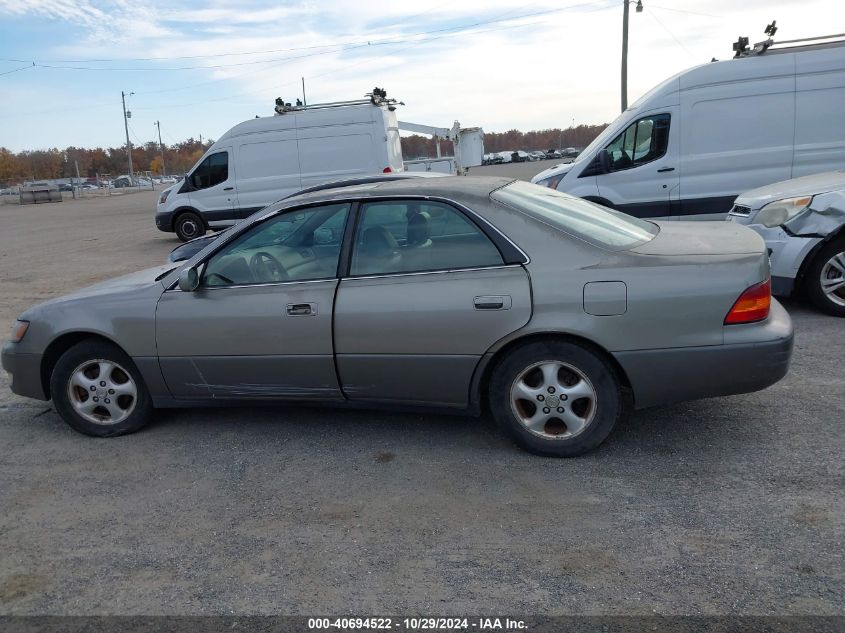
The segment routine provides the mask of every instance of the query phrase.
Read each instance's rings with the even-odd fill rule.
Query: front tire
[[[495,419],[519,446],[528,451],[539,455],[559,457],[571,457],[583,454],[595,448],[605,440],[619,420],[623,417],[624,403],[620,384],[613,369],[606,360],[582,345],[561,341],[539,341],[522,346],[512,351],[494,368],[489,385],[489,404]]]
[[[50,381],[51,394],[55,408],[68,425],[80,433],[98,437],[116,436],[134,432],[145,426],[151,419],[153,407],[149,393],[140,374],[132,361],[122,350],[106,342],[89,340],[81,342],[67,350],[59,359],[53,370]]]
[[[806,287],[809,298],[820,309],[834,316],[845,317],[845,238],[838,238],[821,248],[814,258],[806,274]]]
[[[199,215],[193,212],[182,212],[176,219],[174,223],[174,230],[177,236],[183,243],[193,239],[205,235],[206,231],[205,225]]]

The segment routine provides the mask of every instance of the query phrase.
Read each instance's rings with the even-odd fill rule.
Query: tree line
[[[27,150],[16,153],[0,146],[0,186],[5,187],[36,180],[71,178],[76,176],[76,164],[83,179],[105,174],[115,177],[128,172],[128,155],[125,147],[88,149],[70,146],[64,149]],[[544,150],[571,147],[583,148],[591,142],[608,124],[598,125],[583,125],[566,129],[552,129],[524,132],[518,130],[485,133],[485,151],[489,153],[510,150]],[[164,146],[164,163],[162,164],[161,147],[153,141],[132,148],[133,169],[137,172],[149,171],[156,175],[171,174],[183,174],[191,168],[211,145],[213,140],[200,141],[192,137],[179,143]],[[413,135],[402,138],[403,159],[437,156],[434,140],[426,136]],[[442,141],[441,152],[445,157],[454,154],[451,142]]]
[[[125,146],[114,148],[82,148],[70,146],[64,149],[55,148],[38,150],[26,150],[16,153],[0,146],[0,186],[10,186],[33,180],[72,178],[76,176],[76,164],[81,178],[91,178],[107,174],[112,178],[128,173],[128,153]],[[137,172],[151,171],[154,175],[173,174],[183,174],[190,169],[211,145],[213,140],[201,141],[190,138],[182,142],[164,147],[164,163],[162,167],[162,151],[158,143],[152,142],[132,147],[133,170]]]
[[[607,124],[585,125],[564,129],[557,128],[525,132],[514,129],[506,132],[485,132],[484,139],[485,153],[522,150],[527,151],[558,149],[571,147],[584,148],[609,125]],[[436,146],[433,139],[423,136],[413,135],[402,138],[403,159],[408,160],[419,158],[432,158],[436,156]],[[448,156],[454,154],[451,142],[441,141],[441,155]]]

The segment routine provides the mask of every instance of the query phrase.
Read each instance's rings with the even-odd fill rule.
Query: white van
[[[156,225],[162,231],[175,232],[181,240],[186,241],[204,234],[206,230],[229,226],[271,203],[303,188],[329,181],[363,174],[400,172],[404,170],[394,101],[377,96],[372,99],[310,106],[277,105],[275,116],[251,119],[236,125],[215,142],[181,182],[162,192],[157,204]]]
[[[627,109],[570,164],[557,165],[536,175],[532,181],[641,217],[684,219],[723,219],[741,192],[781,180],[845,167],[845,41],[781,48],[762,48],[741,57],[691,68],[659,84]]]

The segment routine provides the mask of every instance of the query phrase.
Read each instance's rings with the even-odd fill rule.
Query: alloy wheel
[[[112,425],[120,423],[130,416],[138,400],[137,386],[127,370],[113,361],[102,359],[94,359],[81,364],[74,369],[68,382],[67,389],[70,402],[77,413],[86,420],[100,425]]]

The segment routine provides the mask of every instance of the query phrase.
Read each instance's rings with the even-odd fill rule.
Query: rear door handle
[[[511,308],[512,301],[510,296],[476,296],[473,301],[475,310],[506,310]]]
[[[310,303],[301,303],[299,304],[288,304],[286,307],[286,314],[289,316],[313,316],[317,314],[316,304]]]
[[[675,168],[673,167],[663,167],[657,170],[658,173],[670,172],[675,170]]]
[[[234,189],[234,187],[232,186],[228,187],[224,187],[223,190],[226,191],[230,191]]]

